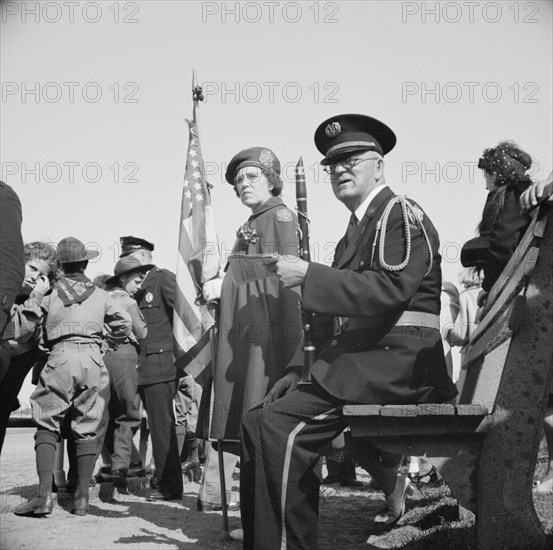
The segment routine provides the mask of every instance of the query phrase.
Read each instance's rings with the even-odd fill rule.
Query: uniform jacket
[[[11,309],[16,297],[20,291],[23,282],[25,271],[25,264],[23,242],[21,233],[22,213],[20,201],[17,195],[9,185],[0,181],[0,333],[3,339],[13,338],[13,327],[8,324]]]
[[[104,327],[113,333],[113,336],[123,338],[131,332],[131,319],[121,306],[115,303],[108,293],[101,289],[97,288],[83,302],[65,305],[59,295],[57,287],[42,300],[41,307],[44,313],[43,324],[43,342],[50,349],[63,340],[70,340],[74,342],[95,343],[101,346],[104,335]],[[68,285],[74,282],[65,280]]]
[[[284,288],[277,277],[271,277],[240,285],[235,284],[232,268],[227,271],[223,281],[217,359],[214,371],[214,408],[211,433],[213,438],[238,440],[242,414],[252,407],[259,404],[274,384],[279,379],[301,342],[301,328],[298,291]],[[297,221],[295,214],[287,208],[279,197],[272,197],[253,212],[248,221],[257,235],[244,251],[247,255],[262,253],[298,254]]]
[[[109,291],[109,293],[113,300],[117,303],[128,313],[131,318],[132,324],[132,328],[131,332],[124,343],[133,343],[138,347],[140,341],[146,337],[147,333],[147,329],[145,321],[136,301],[122,288],[117,288]]]
[[[176,276],[171,271],[154,266],[148,273],[135,297],[146,323],[147,329],[147,336],[141,343],[139,372],[139,384],[144,385],[175,380],[176,376],[176,369],[173,354],[173,312],[176,287]]]
[[[371,259],[377,224],[394,193],[386,186],[371,202],[351,242],[346,246],[344,238],[338,243],[332,268],[321,264],[313,263],[309,265],[303,288],[303,307],[315,313],[315,333],[319,355],[312,369],[312,377],[330,394],[345,401],[357,403],[391,404],[441,402],[451,399],[456,393],[453,383],[447,375],[440,332],[435,328],[410,326],[394,327],[404,310],[440,314],[441,273],[438,234],[431,222],[422,211],[423,222],[432,244],[432,269],[425,276],[430,260],[423,233],[411,223],[411,250],[409,262],[401,271],[387,271],[379,264],[379,246],[375,249],[373,263]],[[403,262],[406,244],[400,205],[396,203],[390,214],[386,233],[385,262],[394,265]],[[332,318],[338,315],[362,319],[363,328],[347,331],[335,339],[332,333]]]

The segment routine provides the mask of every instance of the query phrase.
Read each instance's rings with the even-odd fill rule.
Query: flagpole
[[[202,87],[198,85],[196,70],[193,68],[192,85],[193,111],[193,119],[196,124],[198,135],[200,137],[200,131],[199,108],[199,103],[205,99],[203,93]]]
[[[229,531],[228,510],[227,503],[226,484],[224,466],[224,460],[222,440],[218,438],[217,443],[217,450],[220,480],[220,488],[224,535],[225,541],[230,541]],[[193,118],[199,138],[200,137],[199,103],[204,100],[202,87],[198,83],[196,71],[197,70],[193,69],[192,82]],[[212,365],[214,365],[216,360],[217,342],[217,337],[218,333],[216,320],[215,324],[210,328],[212,335],[210,342],[212,353]],[[217,308],[215,304],[211,304],[216,313],[214,316],[217,320]]]

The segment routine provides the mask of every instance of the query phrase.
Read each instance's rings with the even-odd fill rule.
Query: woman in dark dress
[[[532,157],[512,141],[500,141],[497,146],[485,150],[477,166],[482,169],[487,188],[489,192],[484,208],[481,221],[478,227],[480,236],[487,247],[483,247],[474,257],[476,266],[483,270],[484,278],[482,284],[483,289],[478,297],[478,306],[484,306],[489,292],[506,266],[526,231],[531,220],[529,213],[521,209],[521,205],[532,204],[530,200],[521,200],[521,195],[529,195],[524,192],[535,187],[528,172],[532,166]],[[538,491],[553,491],[553,395],[550,391],[545,412],[544,428],[549,451],[549,459],[548,470],[538,487]],[[542,194],[547,182],[538,182]]]
[[[500,141],[497,146],[485,150],[478,162],[478,167],[482,169],[487,188],[489,192],[478,229],[480,236],[488,239],[489,245],[482,260],[484,278],[482,284],[483,291],[479,298],[479,305],[484,305],[487,294],[500,276],[523,236],[530,222],[530,215],[522,212],[519,203],[521,194],[533,183],[528,172],[532,165],[532,157],[512,141]]]
[[[209,301],[220,299],[219,338],[213,376],[214,399],[211,420],[211,438],[225,440],[225,449],[237,455],[239,451],[239,435],[242,417],[252,407],[261,403],[276,381],[282,377],[285,368],[300,347],[302,334],[298,289],[286,289],[277,277],[267,277],[242,283],[237,272],[241,262],[248,262],[247,257],[260,254],[279,254],[298,255],[297,216],[285,205],[280,197],[283,185],[280,175],[280,162],[271,150],[261,147],[253,147],[240,152],[231,159],[226,174],[227,181],[235,187],[236,194],[244,205],[250,209],[250,217],[238,230],[233,253],[245,256],[228,266],[223,279],[208,281],[203,288],[204,297]],[[210,468],[212,461],[216,464],[217,457],[209,455],[207,461],[200,497],[199,509],[210,509],[210,505],[220,505],[219,491],[207,491],[206,486],[219,486],[217,468]],[[225,464],[228,479],[238,458],[226,455]]]

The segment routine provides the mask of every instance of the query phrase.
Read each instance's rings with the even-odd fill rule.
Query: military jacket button
[[[385,346],[384,349],[385,351],[389,351],[390,350],[390,346]]]

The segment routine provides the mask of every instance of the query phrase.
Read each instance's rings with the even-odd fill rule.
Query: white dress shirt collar
[[[369,206],[372,201],[376,196],[385,186],[385,184],[381,184],[374,188],[354,212],[358,222],[360,222],[367,210]]]

